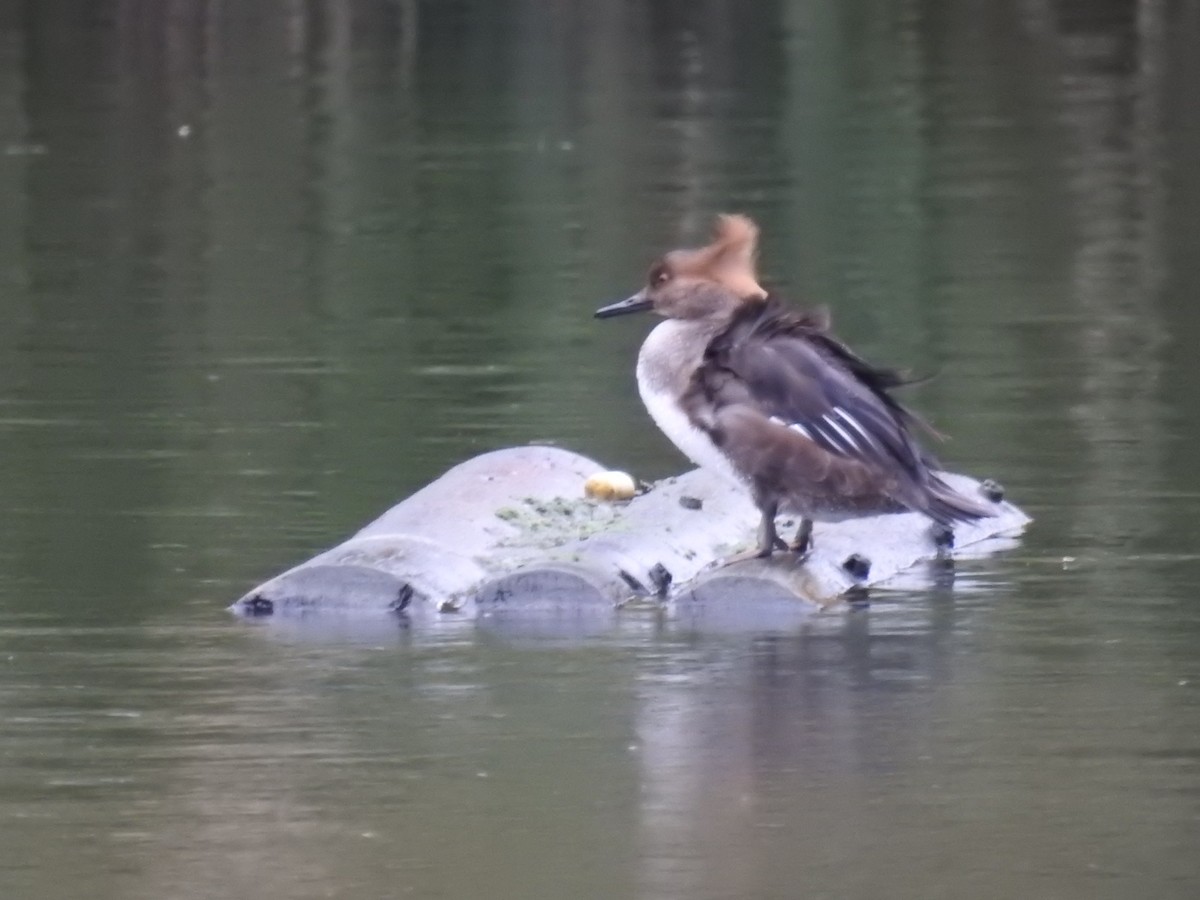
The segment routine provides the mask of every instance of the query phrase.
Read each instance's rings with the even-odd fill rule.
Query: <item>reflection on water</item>
[[[1195,440],[1200,273],[1190,235],[1200,206],[1196,5],[1122,1],[973,4],[799,2],[674,4],[415,3],[66,3],[0,9],[0,495],[0,892],[9,897],[639,896],[1189,897],[1196,893],[1200,779]],[[646,323],[595,329],[589,312],[635,287],[656,248],[699,239],[716,209],[744,209],[762,220],[768,278],[796,297],[832,305],[841,333],[870,356],[936,375],[910,398],[953,438],[941,453],[954,467],[999,478],[1038,521],[1019,548],[906,580],[862,608],[797,618],[768,631],[702,627],[641,612],[580,634],[525,623],[308,621],[259,627],[226,619],[222,608],[248,584],[331,543],[455,461],[502,444],[549,440],[652,477],[680,465],[634,397],[631,362]]]

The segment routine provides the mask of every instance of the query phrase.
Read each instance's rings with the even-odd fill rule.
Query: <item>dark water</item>
[[[170,897],[1191,898],[1200,894],[1200,402],[1200,263],[1195,234],[1200,215],[1200,4],[1183,0],[976,2],[261,2],[130,2],[0,3],[0,897]],[[570,644],[513,638],[453,622],[423,634],[329,622],[324,633],[234,622],[223,607],[252,583],[332,543],[453,463],[494,446],[548,440],[651,477],[680,468],[680,459],[648,423],[632,389],[632,357],[648,322],[594,323],[591,310],[632,290],[659,249],[704,237],[712,212],[746,210],[764,225],[763,269],[790,296],[832,305],[842,334],[870,356],[939,375],[911,398],[952,439],[942,454],[956,469],[998,477],[1037,519],[1018,550],[965,565],[956,585],[880,595],[868,610],[830,612],[787,634],[692,635],[633,614],[613,633]]]

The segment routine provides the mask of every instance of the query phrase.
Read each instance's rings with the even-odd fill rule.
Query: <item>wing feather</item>
[[[904,381],[897,373],[868,364],[825,330],[826,317],[792,312],[773,300],[745,305],[730,325],[711,341],[691,389],[719,409],[734,403],[748,406],[782,427],[789,427],[832,454],[857,461],[874,470],[900,474],[920,484],[928,478],[927,459],[908,431],[914,418],[888,391]]]

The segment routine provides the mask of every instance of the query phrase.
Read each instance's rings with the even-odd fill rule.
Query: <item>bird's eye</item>
[[[648,282],[651,287],[658,287],[670,280],[671,276],[670,272],[665,265],[659,264],[652,268],[649,274]]]

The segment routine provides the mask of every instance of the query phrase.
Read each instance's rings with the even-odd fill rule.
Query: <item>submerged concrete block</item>
[[[943,476],[960,491],[978,494],[993,505],[996,516],[956,527],[951,549],[924,516],[911,512],[815,526],[813,550],[802,562],[785,553],[723,565],[722,560],[753,544],[759,514],[743,491],[700,469],[661,481],[629,501],[614,503],[586,499],[583,483],[603,466],[585,457],[551,447],[518,447],[488,453],[463,463],[403,501],[343,543],[248,591],[232,608],[246,616],[331,610],[419,615],[435,612],[494,618],[523,614],[609,617],[631,600],[655,604],[680,617],[728,618],[730,605],[738,605],[735,619],[772,609],[786,616],[832,602],[851,590],[885,582],[923,559],[959,552],[998,535],[1017,535],[1030,518],[1004,499],[998,486],[958,475]]]

